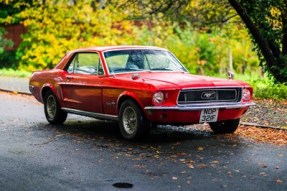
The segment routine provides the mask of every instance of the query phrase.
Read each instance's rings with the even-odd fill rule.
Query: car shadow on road
[[[222,135],[216,135],[205,125],[198,125],[177,127],[173,126],[158,126],[158,128],[152,130],[148,136],[139,141],[128,141],[121,137],[117,122],[103,121],[87,118],[89,119],[81,120],[76,119],[68,120],[62,125],[52,125],[45,123],[38,124],[37,128],[40,137],[44,134],[48,139],[48,143],[55,142],[62,143],[63,141],[69,144],[76,144],[77,149],[81,144],[85,149],[88,148],[96,152],[103,151],[109,151],[115,155],[127,156],[136,159],[157,159],[159,156],[164,158],[167,157],[174,159],[179,157],[188,159],[190,156],[197,157],[201,160],[201,156],[204,155],[211,157],[215,157],[223,155],[228,157],[230,153],[234,154],[242,152],[246,145],[242,139],[236,135]]]
[[[88,118],[89,119],[80,120],[74,119],[68,120],[62,125],[55,125],[45,124],[45,128],[49,129],[53,129],[59,134],[76,136],[76,137],[93,140],[96,139],[102,139],[118,141],[127,142],[132,142],[123,139],[120,134],[119,127],[117,122],[109,121],[104,121],[92,119]],[[182,126],[179,127],[170,125],[164,126],[159,125],[157,128],[151,129],[150,133],[142,139],[135,142],[144,144],[163,143],[170,143],[182,141],[186,140],[207,139],[211,138],[215,136],[212,132],[206,125]]]

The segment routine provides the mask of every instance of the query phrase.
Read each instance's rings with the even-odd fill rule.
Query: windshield
[[[105,59],[109,69],[109,73],[121,73],[125,72],[144,71],[175,71],[188,72],[181,64],[170,52],[163,50],[155,50],[137,49],[135,50],[123,50],[109,51],[104,53]]]

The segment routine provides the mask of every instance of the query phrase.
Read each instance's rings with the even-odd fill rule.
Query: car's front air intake
[[[241,88],[219,88],[215,89],[190,89],[182,90],[179,95],[178,100],[178,104],[191,104],[195,103],[222,102],[238,102],[241,100],[242,92],[241,94],[242,90]]]

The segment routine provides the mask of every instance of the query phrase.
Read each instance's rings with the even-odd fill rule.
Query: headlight
[[[251,93],[249,89],[243,89],[242,95],[242,99],[243,101],[247,101],[251,100]]]
[[[159,91],[159,92],[154,93],[153,98],[154,105],[155,104],[161,104],[164,100],[164,93]]]

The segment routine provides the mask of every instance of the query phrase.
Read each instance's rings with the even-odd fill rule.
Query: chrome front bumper
[[[234,103],[223,102],[219,103],[212,103],[194,104],[185,105],[169,106],[171,107],[165,106],[148,106],[143,109],[148,110],[173,110],[186,111],[190,111],[199,110],[216,108],[217,109],[233,109],[244,108],[256,105],[254,102],[240,103]]]

